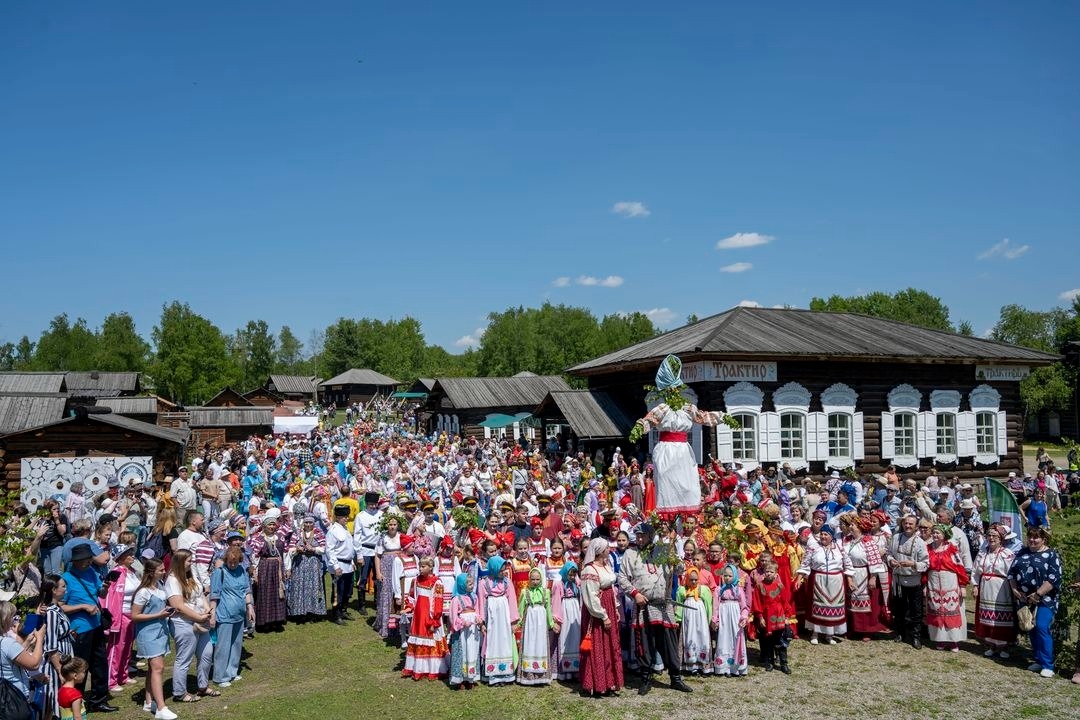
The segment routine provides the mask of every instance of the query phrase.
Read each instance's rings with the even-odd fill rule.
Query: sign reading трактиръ
[[[700,361],[683,364],[681,376],[684,382],[724,381],[777,382],[777,362],[743,361]]]
[[[976,379],[989,382],[1017,382],[1027,378],[1030,374],[1030,368],[1026,366],[990,365],[976,365]]]

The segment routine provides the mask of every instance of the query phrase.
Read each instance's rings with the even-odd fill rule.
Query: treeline
[[[252,320],[229,334],[185,304],[175,300],[165,306],[148,339],[139,334],[131,317],[125,313],[110,313],[99,328],[91,328],[83,317],[72,322],[66,313],[55,317],[35,342],[25,335],[20,341],[0,343],[0,370],[60,371],[65,370],[137,371],[144,374],[143,385],[166,398],[189,405],[203,402],[228,385],[244,392],[263,384],[269,374],[310,375],[329,379],[351,368],[370,368],[409,384],[418,377],[509,375],[526,370],[539,374],[560,374],[567,366],[656,335],[658,330],[649,318],[640,313],[608,315],[598,320],[588,309],[546,303],[539,308],[515,308],[489,314],[489,325],[477,348],[454,354],[425,340],[420,321],[411,317],[395,320],[341,318],[324,329],[313,331],[306,346],[287,325],[274,330],[265,320]]]

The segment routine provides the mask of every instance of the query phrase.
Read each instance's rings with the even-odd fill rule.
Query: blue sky
[[[1080,3],[654,3],[339,3],[122,3],[50,2],[0,5],[0,235],[5,291],[0,296],[0,341],[36,334],[61,311],[98,325],[110,311],[127,310],[147,336],[165,302],[181,298],[229,332],[253,317],[291,326],[301,338],[341,316],[421,319],[427,339],[455,351],[477,338],[489,311],[548,302],[589,306],[595,313],[646,310],[665,328],[745,302],[806,306],[812,296],[919,287],[942,297],[959,319],[985,333],[1006,302],[1049,309],[1080,288],[1080,99],[1074,74],[1080,65]]]

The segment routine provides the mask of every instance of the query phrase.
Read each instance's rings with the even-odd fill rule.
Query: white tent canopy
[[[295,435],[309,435],[317,426],[319,421],[317,417],[309,416],[273,417],[273,430],[274,434],[280,434],[289,433]]]

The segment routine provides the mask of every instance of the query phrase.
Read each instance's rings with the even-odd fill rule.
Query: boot
[[[366,599],[366,593],[362,589],[359,593],[358,608],[358,612],[360,616],[367,616]]]
[[[686,693],[692,693],[692,688],[685,683],[681,675],[673,675],[670,679],[670,687],[674,690]]]
[[[651,688],[652,678],[652,673],[647,673],[642,676],[642,680],[637,693],[642,696],[648,694]]]
[[[331,612],[331,621],[336,624],[342,626],[346,624],[344,619],[342,617],[342,613],[336,609]]]
[[[917,650],[922,649],[921,634],[921,627],[917,627],[912,629],[912,647]]]
[[[779,661],[779,669],[785,674],[790,675],[792,672],[788,664],[788,655],[786,646],[778,649]]]

